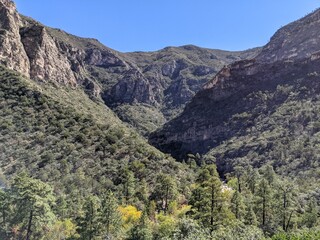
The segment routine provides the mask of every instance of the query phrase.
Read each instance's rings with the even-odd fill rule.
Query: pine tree
[[[170,201],[174,200],[177,194],[177,188],[176,183],[172,177],[166,174],[161,173],[157,176],[156,180],[156,184],[154,190],[152,194],[152,198],[156,200],[160,205],[158,208],[162,210],[166,215]]]
[[[15,225],[19,224],[21,226],[20,231],[20,235],[23,235],[26,240],[34,239],[34,235],[42,232],[43,230],[41,226],[45,224],[49,225],[53,223],[56,218],[52,210],[55,200],[52,187],[45,183],[41,181],[36,179],[30,178],[25,174],[21,174],[15,178],[12,187],[13,202],[15,207],[15,212],[12,220],[12,224]]]
[[[8,226],[10,221],[10,217],[12,214],[11,209],[12,199],[8,191],[3,189],[0,189],[0,229],[1,235],[8,237],[7,232],[8,234]]]
[[[117,201],[114,195],[111,191],[108,191],[103,197],[101,207],[100,220],[104,230],[106,231],[103,235],[107,237],[105,238],[111,237],[115,230],[120,226],[121,218],[121,217],[118,211],[118,206]]]
[[[281,217],[280,215],[281,221],[282,229],[287,232],[291,222],[293,213],[295,212],[296,205],[295,200],[295,194],[294,187],[293,183],[287,181],[283,179],[278,184],[278,194],[277,198],[279,199],[280,211]]]
[[[259,174],[257,170],[252,168],[248,171],[247,182],[248,187],[253,195],[256,191],[256,187],[259,179]]]
[[[119,176],[118,183],[116,183],[121,185],[119,186],[122,186],[121,192],[124,198],[123,203],[123,204],[128,205],[130,204],[133,199],[133,197],[135,193],[135,185],[136,180],[135,179],[134,174],[127,166],[125,167],[120,169],[119,172]]]
[[[303,223],[309,228],[315,227],[317,224],[318,220],[319,212],[316,200],[315,198],[311,198],[309,201],[308,205],[306,209],[306,211],[303,217]]]
[[[256,195],[258,198],[257,202],[258,206],[258,209],[260,213],[261,219],[261,223],[262,227],[265,227],[267,223],[267,217],[270,210],[271,204],[272,192],[269,183],[266,179],[263,178],[259,183]]]
[[[143,213],[139,221],[138,225],[132,228],[129,234],[128,240],[152,240],[153,238],[152,234],[152,230],[151,226],[150,221],[147,216],[146,212],[143,212]]]
[[[79,224],[80,228],[79,230],[80,234],[83,239],[91,240],[95,238],[96,237],[101,235],[101,225],[100,210],[101,206],[100,199],[96,196],[89,196],[86,200],[83,208],[84,212],[84,214],[80,219]]]
[[[258,226],[257,225],[257,218],[255,212],[254,212],[252,204],[250,204],[247,208],[247,209],[245,217],[245,221],[244,221],[246,225]]]
[[[223,203],[222,194],[221,188],[222,184],[219,178],[215,165],[210,165],[201,170],[197,180],[197,186],[194,190],[190,202],[195,219],[197,219],[205,226],[209,227],[213,231],[218,224],[222,217],[221,212],[222,207]]]
[[[233,195],[233,196],[231,200],[231,205],[232,211],[235,215],[237,219],[241,221],[243,219],[245,212],[245,206],[243,200],[243,198],[240,192],[236,190]]]

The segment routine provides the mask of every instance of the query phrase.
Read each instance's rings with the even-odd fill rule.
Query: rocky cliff
[[[107,104],[115,110],[123,120],[129,122],[140,129],[142,133],[148,133],[154,130],[165,122],[173,118],[178,115],[197,92],[202,89],[203,85],[210,79],[224,66],[238,60],[252,58],[261,50],[258,48],[242,52],[232,52],[200,48],[192,45],[178,47],[168,47],[159,51],[153,52],[141,52],[127,53],[122,56],[136,68],[135,70],[126,72],[120,80],[113,86],[109,90],[105,91],[104,98]],[[134,109],[141,108],[147,108],[152,111],[144,111],[138,112]],[[148,123],[141,125],[146,119],[153,124],[151,128]]]
[[[320,91],[318,67],[320,63],[320,44],[318,44],[320,37],[320,23],[319,19],[320,9],[311,14],[279,30],[257,56],[251,60],[240,61],[223,68],[213,79],[204,85],[204,89],[195,96],[180,116],[166,124],[163,128],[152,135],[149,141],[160,149],[181,159],[185,158],[187,153],[199,153],[204,154],[209,153],[218,162],[220,167],[228,165],[233,161],[248,159],[258,164],[269,161],[273,162],[283,150],[278,149],[286,143],[288,149],[297,142],[297,137],[310,140],[317,131],[314,125],[319,117],[316,107]],[[294,152],[292,156],[293,160],[302,158]],[[304,108],[306,101],[311,104],[308,110]],[[307,117],[306,111],[312,111],[312,117]]]
[[[30,76],[30,65],[29,60],[21,40],[21,37],[19,33],[21,25],[20,17],[16,10],[15,4],[9,0],[1,0],[0,3],[0,63],[6,66],[11,69],[18,71],[28,77]]]
[[[242,52],[232,52],[199,48],[191,45],[177,48],[171,47],[155,52],[120,53],[105,46],[96,40],[77,37],[58,29],[49,28],[30,18],[19,15],[13,2],[9,0],[0,0],[1,15],[0,20],[1,29],[0,34],[0,59],[2,64],[9,68],[17,71],[32,79],[43,82],[47,82],[57,85],[63,84],[68,86],[84,88],[90,96],[101,99],[109,106],[118,113],[121,118],[139,129],[142,133],[146,134],[155,129],[181,112],[188,101],[201,89],[203,84],[213,77],[222,67],[238,60],[251,58],[257,54],[260,49],[254,49]],[[139,108],[146,108],[151,111],[134,111]],[[151,124],[142,124],[144,116]]]

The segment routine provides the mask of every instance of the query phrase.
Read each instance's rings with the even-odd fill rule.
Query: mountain
[[[239,52],[203,49],[195,46],[171,47],[155,52],[121,53],[104,46],[96,40],[77,37],[60,30],[49,28],[30,18],[18,14],[12,0],[0,0],[0,239],[200,239],[319,239],[319,199],[320,89],[318,67],[320,63],[319,38],[320,10],[279,30],[265,47]],[[150,143],[184,161],[180,162],[152,146],[136,130],[145,135],[179,113],[186,104],[185,111],[151,136]],[[120,120],[118,116],[130,123],[134,128]]]
[[[223,66],[238,60],[251,58],[259,52],[259,48],[241,52],[232,52],[200,48],[195,46],[171,47],[155,52],[120,53],[105,46],[96,40],[77,37],[58,29],[52,29],[30,18],[18,14],[12,1],[2,1],[1,7],[1,36],[0,49],[1,63],[10,69],[15,70],[32,79],[43,82],[50,82],[67,85],[73,87],[83,87],[90,96],[101,99],[118,114],[120,118],[134,126],[142,133],[146,135],[181,112],[187,102],[201,89],[203,84],[213,77]]]
[[[91,67],[98,66],[108,66],[113,69],[125,69],[130,67],[115,52],[103,46],[95,40],[78,38],[57,30],[49,29],[38,23],[25,17],[21,17],[17,12],[14,4],[7,0],[0,0],[0,23],[1,27],[0,36],[0,57],[2,65],[0,65],[0,173],[5,175],[8,179],[20,172],[25,172],[44,181],[49,182],[59,189],[59,193],[77,194],[81,193],[83,197],[90,192],[99,192],[105,189],[117,189],[121,185],[118,174],[128,168],[134,173],[136,178],[145,179],[151,187],[154,183],[154,175],[160,172],[167,173],[173,176],[190,177],[190,171],[169,156],[162,153],[153,147],[133,129],[128,128],[104,102],[99,97],[101,90],[86,68],[92,63]],[[76,207],[77,203],[73,199],[70,203],[71,208]],[[68,43],[63,42],[67,37]]]
[[[202,89],[203,84],[209,80],[224,66],[241,59],[250,59],[258,53],[261,48],[256,48],[241,52],[231,52],[219,50],[214,50],[188,45],[180,47],[168,47],[162,50],[155,52],[137,52],[125,54],[128,61],[133,62],[137,67],[139,71],[134,77],[130,75],[123,78],[107,92],[106,99],[107,105],[112,107],[119,115],[124,120],[130,122],[135,126],[142,130],[142,133],[147,134],[159,127],[164,123],[178,115],[197,92]],[[149,97],[141,98],[144,89],[141,93],[132,90],[137,89],[136,83],[143,84],[140,82],[145,82],[149,85],[148,90]],[[136,109],[148,109],[137,114]],[[154,126],[149,126],[151,121]],[[147,114],[151,110],[151,114]]]
[[[214,159],[222,172],[232,171],[234,165],[248,162],[252,165],[258,167],[270,163],[280,172],[294,176],[308,173],[313,177],[317,177],[318,158],[319,126],[319,101],[320,87],[319,83],[320,45],[320,9],[284,27],[277,31],[270,41],[255,58],[236,62],[224,68],[210,81],[205,84],[203,90],[199,92],[186,107],[181,115],[164,125],[162,129],[152,134],[149,141],[161,150],[181,159],[185,159],[188,153],[199,153],[210,159]]]

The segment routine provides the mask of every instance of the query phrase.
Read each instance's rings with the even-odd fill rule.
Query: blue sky
[[[242,50],[266,44],[275,31],[284,25],[305,15],[320,6],[320,0],[184,0],[29,0],[15,0],[19,11],[23,14],[31,17],[49,26],[59,28],[79,36],[96,38],[109,47],[123,52],[134,51],[148,51],[157,50],[167,46],[177,46],[192,44],[203,47],[230,50]]]

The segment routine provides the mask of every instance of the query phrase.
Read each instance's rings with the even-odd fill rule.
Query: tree
[[[276,178],[276,173],[275,173],[272,165],[266,165],[263,170],[263,178],[268,181],[268,184],[271,185],[275,182]]]
[[[79,228],[80,226],[79,232],[83,240],[84,239],[91,240],[95,237],[101,235],[101,231],[102,225],[101,227],[100,210],[101,206],[100,199],[96,196],[89,196],[86,200],[83,208],[84,212],[83,216],[80,219],[79,224]]]
[[[76,228],[77,226],[69,219],[63,219],[65,220],[60,220],[56,221],[47,233],[45,233],[44,239],[57,240],[73,239],[77,239],[80,237],[77,233]]]
[[[170,201],[174,200],[177,194],[177,188],[176,183],[172,177],[166,174],[160,173],[157,177],[155,187],[152,196],[153,199],[160,203],[159,209],[163,210],[166,215]]]
[[[219,224],[219,221],[222,216],[221,212],[223,203],[222,193],[221,188],[222,184],[219,178],[215,165],[210,165],[202,169],[197,179],[197,185],[192,194],[190,202],[192,209],[194,217],[199,220],[204,225],[208,227],[213,231],[215,226]]]
[[[143,213],[138,224],[132,228],[131,229],[129,235],[128,240],[152,240],[152,230],[151,225],[146,213],[144,211]]]
[[[211,239],[210,237],[210,233],[204,228],[200,225],[194,220],[189,218],[183,218],[179,220],[179,221],[176,228],[173,239],[182,240],[204,240]]]
[[[258,209],[261,214],[261,224],[264,228],[266,226],[267,220],[267,215],[270,209],[271,200],[272,196],[272,192],[270,188],[269,182],[265,179],[263,178],[260,182],[258,186],[257,192],[258,202],[257,200],[258,205]]]
[[[133,172],[126,167],[122,169],[121,168],[119,175],[119,181],[121,185],[122,183],[123,188],[124,204],[126,205],[130,204],[130,202],[135,192],[135,178]]]
[[[143,179],[140,183],[140,185],[137,190],[135,194],[138,199],[145,205],[147,205],[149,193],[149,190],[148,185],[145,179]]]
[[[257,226],[257,220],[256,215],[253,209],[252,204],[250,204],[247,208],[247,213],[246,211],[245,219],[244,223],[247,225]]]
[[[3,189],[0,189],[0,232],[6,236],[7,238],[8,227],[10,219],[8,218],[12,215],[11,208],[11,203],[12,199],[8,191]]]
[[[315,198],[311,198],[309,201],[306,211],[303,217],[303,223],[309,228],[315,227],[317,223],[318,219],[319,212],[318,209],[317,203]]]
[[[283,180],[279,182],[278,187],[278,191],[277,198],[281,201],[279,202],[280,208],[281,219],[282,225],[282,229],[286,232],[287,232],[291,222],[292,216],[292,215],[295,211],[295,194],[294,187],[293,183],[287,181],[283,179]]]
[[[114,195],[111,191],[108,191],[103,197],[102,203],[101,206],[101,225],[102,223],[104,230],[105,228],[105,234],[104,234],[107,238],[112,236],[112,235],[117,227],[119,227],[121,219],[120,213],[118,211],[118,206],[117,201]]]
[[[245,171],[243,167],[241,166],[237,166],[233,169],[235,170],[234,173],[235,171],[235,176],[237,179],[238,187],[237,191],[240,193],[241,193],[243,185],[242,187],[242,179]]]
[[[245,210],[245,206],[243,200],[243,198],[241,194],[238,190],[236,190],[233,195],[231,201],[231,205],[232,211],[235,215],[237,219],[241,221],[243,219]]]
[[[248,175],[247,180],[248,187],[253,195],[254,193],[255,195],[256,187],[256,186],[258,182],[259,178],[259,174],[257,170],[252,168],[248,171]]]
[[[12,187],[12,193],[14,200],[15,210],[14,216],[12,220],[12,225],[18,225],[20,229],[20,236],[27,240],[34,239],[39,233],[40,235],[43,230],[41,226],[45,225],[49,225],[53,223],[56,218],[52,210],[52,206],[53,206],[55,202],[55,198],[53,195],[53,191],[52,187],[45,183],[37,179],[30,178],[25,174],[21,174],[16,177],[13,182]]]

